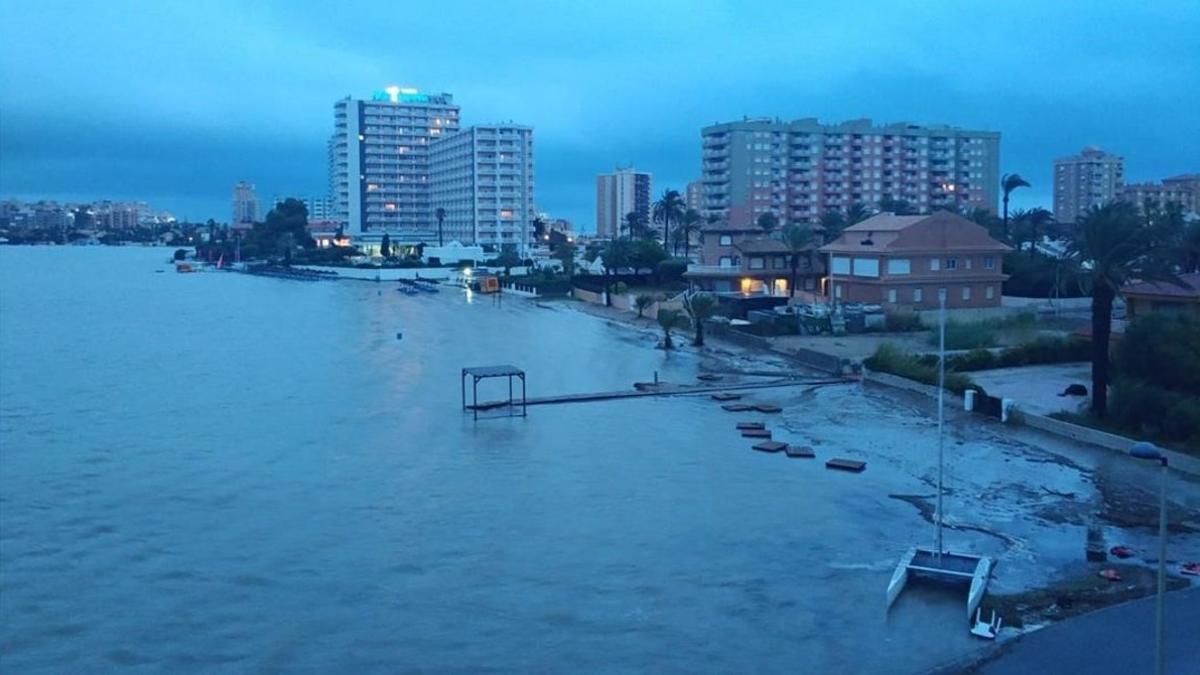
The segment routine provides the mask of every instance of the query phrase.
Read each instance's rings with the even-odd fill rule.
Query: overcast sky
[[[536,199],[540,209],[593,228],[595,174],[627,163],[654,173],[655,189],[680,188],[699,174],[699,129],[706,124],[752,116],[943,123],[1002,132],[1001,172],[1018,172],[1034,184],[1014,197],[1016,206],[1049,205],[1051,160],[1092,144],[1125,156],[1128,180],[1140,181],[1200,170],[1200,1],[916,2],[668,2],[663,0],[527,2],[61,2],[2,0],[0,12],[0,198],[143,199],[191,220],[229,220],[232,183],[254,181],[264,201],[274,195],[324,195],[327,188],[326,140],[332,131],[334,101],[347,95],[365,97],[391,83],[453,93],[465,124],[512,120],[535,127]]]

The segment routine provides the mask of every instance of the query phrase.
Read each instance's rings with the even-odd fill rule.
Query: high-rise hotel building
[[[512,124],[474,125],[451,134],[446,134],[430,144],[430,194],[436,222],[437,209],[444,209],[443,236],[445,242],[456,240],[463,243],[514,245],[524,251],[531,243],[534,216],[533,131],[531,127]]]
[[[612,173],[598,175],[596,181],[597,197],[596,234],[601,237],[613,238],[620,236],[626,226],[626,218],[629,213],[636,213],[644,225],[650,225],[651,211],[651,174],[627,168],[618,168]]]
[[[329,143],[330,187],[335,214],[346,226],[346,233],[354,239],[372,241],[387,232],[393,242],[429,242],[433,231],[433,208],[430,195],[430,145],[443,136],[455,133],[459,127],[459,111],[450,94],[425,94],[409,88],[390,87],[367,100],[348,98],[335,102],[335,132]]]
[[[837,124],[820,124],[814,117],[787,122],[776,119],[750,119],[702,128],[702,202],[704,215],[724,218],[732,225],[752,224],[762,213],[773,212],[784,222],[817,222],[826,211],[843,210],[856,202],[874,208],[884,199],[904,200],[921,212],[945,209],[962,212],[981,207],[996,212],[998,199],[1000,133],[968,130],[942,125],[926,126],[904,123],[874,126],[868,118]]]
[[[1093,147],[1086,147],[1077,155],[1054,159],[1054,180],[1053,207],[1055,218],[1059,223],[1072,224],[1092,207],[1101,205],[1120,196],[1124,179],[1124,158]]]

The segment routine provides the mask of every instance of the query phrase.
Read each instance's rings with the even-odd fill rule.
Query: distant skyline
[[[525,3],[518,8],[487,3],[419,4],[60,2],[0,3],[0,198],[145,200],[182,218],[230,220],[233,185],[241,179],[255,183],[260,198],[326,193],[326,142],[333,129],[333,102],[347,95],[366,96],[391,84],[453,94],[466,124],[512,121],[533,126],[538,207],[590,231],[595,217],[595,176],[622,165],[653,173],[655,198],[666,186],[681,190],[699,175],[700,127],[750,116],[941,123],[1002,132],[1000,171],[1021,173],[1034,187],[1014,192],[1014,207],[1051,206],[1052,160],[1092,145],[1124,156],[1128,183],[1200,170],[1200,4],[1191,0],[1147,3],[909,2],[842,3],[690,2]]]

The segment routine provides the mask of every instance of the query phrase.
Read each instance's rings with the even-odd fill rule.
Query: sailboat
[[[966,612],[967,621],[971,622],[984,596],[994,562],[990,557],[948,551],[943,543],[944,443],[945,318],[946,289],[939,289],[940,310],[939,327],[940,338],[938,405],[938,470],[937,503],[935,518],[935,538],[933,547],[911,547],[901,558],[889,582],[886,595],[888,609],[892,606],[913,576],[925,577],[942,581],[969,582]]]

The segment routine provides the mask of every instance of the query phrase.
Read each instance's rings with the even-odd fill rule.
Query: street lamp
[[[1130,451],[1131,456],[1140,459],[1160,461],[1161,470],[1160,497],[1158,566],[1157,575],[1156,626],[1155,633],[1155,675],[1165,675],[1164,646],[1164,625],[1166,537],[1167,533],[1166,487],[1168,459],[1153,442],[1135,442]]]

